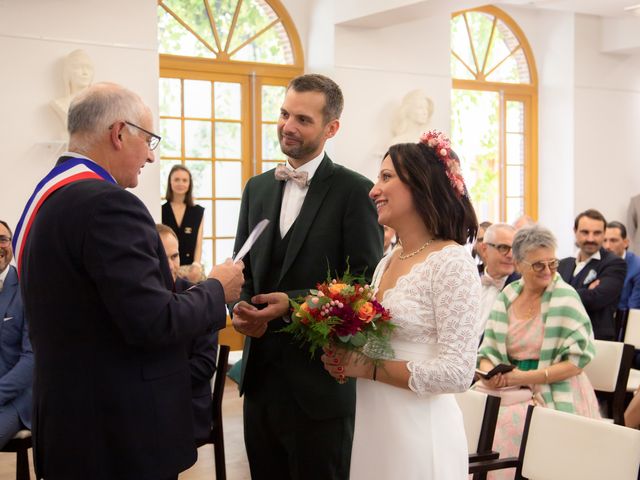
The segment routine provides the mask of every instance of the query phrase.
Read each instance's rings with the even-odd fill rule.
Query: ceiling
[[[507,4],[533,8],[559,10],[606,17],[616,17],[621,18],[634,16],[632,12],[626,11],[623,8],[640,4],[640,0],[498,0],[497,4]],[[640,13],[640,8],[637,12]]]

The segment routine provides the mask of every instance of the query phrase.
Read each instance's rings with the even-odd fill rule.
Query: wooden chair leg
[[[16,480],[30,480],[29,462],[28,455],[28,449],[18,449],[17,453],[16,466]]]
[[[223,433],[220,431],[214,446],[215,469],[216,475],[216,480],[226,480],[226,469],[224,447]]]

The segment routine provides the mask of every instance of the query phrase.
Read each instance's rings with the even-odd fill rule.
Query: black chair
[[[456,400],[462,412],[468,444],[469,456],[469,463],[499,458],[499,453],[492,450],[495,432],[499,411],[501,398],[472,390],[461,393],[456,394]],[[486,474],[478,473],[473,476],[473,480],[485,480]]]
[[[27,430],[20,430],[0,451],[0,452],[11,453],[16,453],[16,480],[30,480],[29,462],[28,455],[28,451],[32,446],[32,438],[31,431]]]
[[[563,480],[570,479],[593,480],[611,479],[620,480],[636,480],[640,463],[640,431],[596,419],[589,418],[548,408],[529,406],[525,422],[521,447],[518,457],[484,461],[470,465],[470,473],[482,473],[507,468],[516,468],[515,480],[532,479]]]
[[[226,345],[220,345],[219,348],[215,376],[213,382],[212,402],[211,406],[212,410],[212,427],[208,439],[198,443],[198,447],[208,444],[213,444],[214,450],[216,480],[226,480],[226,473],[222,412],[222,403],[228,366],[228,359],[230,347]]]

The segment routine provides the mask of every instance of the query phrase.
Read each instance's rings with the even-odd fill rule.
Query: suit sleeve
[[[597,278],[601,283],[595,288],[589,290],[588,285],[576,288],[584,306],[588,310],[598,310],[604,308],[612,303],[613,299],[619,299],[623,287],[626,274],[626,262],[621,258],[610,258],[608,264],[601,269]]]
[[[25,319],[22,326],[19,358],[15,365],[5,374],[0,379],[0,405],[4,405],[16,398],[31,386],[33,373],[33,352],[29,338],[27,324]]]
[[[377,222],[378,215],[374,204],[369,196],[369,192],[373,185],[369,180],[362,179],[351,190],[345,206],[346,210],[343,217],[343,240],[345,259],[348,258],[351,272],[355,274],[364,274],[367,282],[371,281],[375,269],[383,254],[383,227]]]
[[[116,190],[104,195],[100,202],[94,209],[85,230],[82,258],[90,278],[94,283],[110,316],[129,344],[150,347],[179,343],[189,340],[209,329],[218,330],[226,326],[226,311],[222,286],[217,280],[209,279],[186,292],[178,294],[168,291],[165,277],[170,274],[168,267],[159,257],[160,241],[153,222],[146,208],[138,198],[124,190]]]
[[[633,309],[640,309],[640,261],[638,261],[635,266],[636,268],[629,280],[631,283],[631,289],[630,296],[628,300],[628,308]]]
[[[213,332],[198,336],[194,339],[189,357],[189,361],[192,381],[193,384],[198,384],[204,381],[209,381],[213,376],[216,370],[216,366],[218,346],[218,332]]]

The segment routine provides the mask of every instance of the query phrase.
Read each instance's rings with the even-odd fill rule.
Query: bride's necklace
[[[426,242],[420,247],[416,250],[405,255],[401,254],[399,255],[399,259],[401,260],[405,260],[412,257],[416,255],[422,251],[433,242],[434,239],[431,239]],[[403,250],[404,252],[404,248],[403,246]]]

